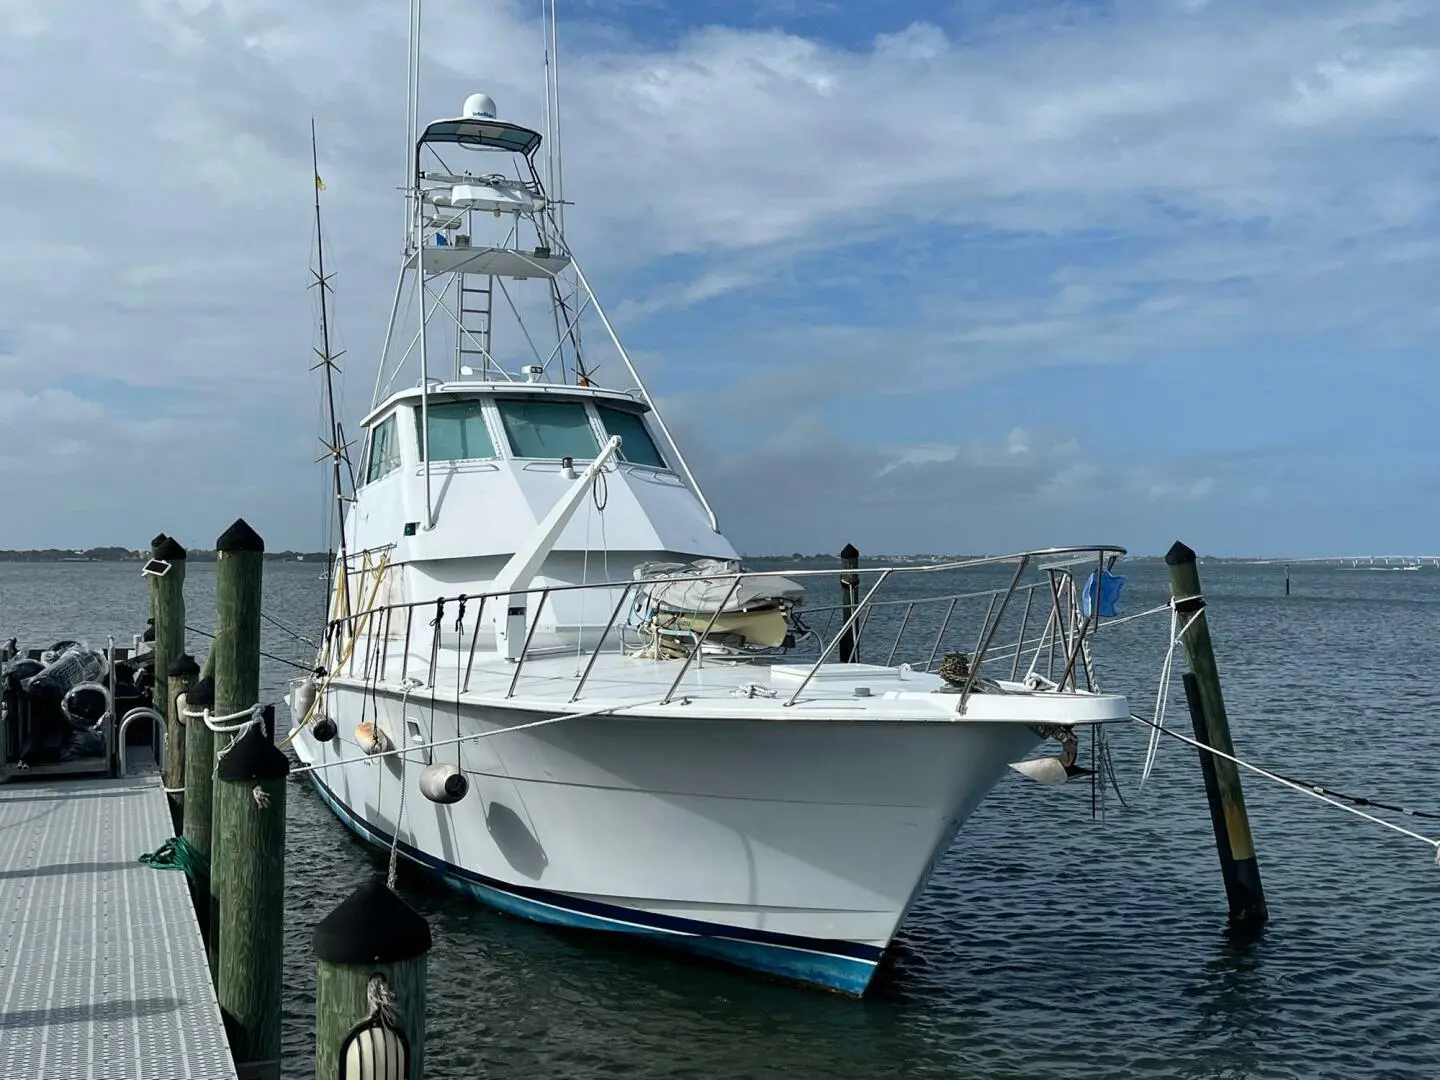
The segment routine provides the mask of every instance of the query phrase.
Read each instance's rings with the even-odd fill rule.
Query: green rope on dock
[[[154,869],[183,871],[191,881],[197,880],[197,875],[209,876],[208,862],[202,854],[182,836],[169,838],[156,852],[139,855],[138,861]]]

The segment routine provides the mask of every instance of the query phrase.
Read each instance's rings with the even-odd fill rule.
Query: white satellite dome
[[[494,100],[485,93],[474,93],[466,97],[461,114],[466,118],[486,118],[493,119],[497,116]]]

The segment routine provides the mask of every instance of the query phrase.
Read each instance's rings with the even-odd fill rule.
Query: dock
[[[174,836],[169,804],[158,775],[123,779],[13,781],[0,786],[0,1077],[41,1077],[52,1080],[235,1080],[236,1076],[185,874],[148,867],[137,859]]]

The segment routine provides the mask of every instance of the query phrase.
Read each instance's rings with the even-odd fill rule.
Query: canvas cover
[[[633,575],[636,580],[677,578],[682,580],[656,582],[641,586],[640,591],[660,609],[675,612],[713,613],[723,604],[727,612],[785,605],[800,606],[806,591],[799,583],[779,575],[761,575],[743,580],[727,601],[733,582],[728,576],[744,571],[742,564],[734,560],[700,559],[689,563],[671,562],[645,562],[636,566]]]

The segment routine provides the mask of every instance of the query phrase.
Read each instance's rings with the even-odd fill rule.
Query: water
[[[436,944],[431,956],[427,1054],[430,1077],[631,1078],[908,1077],[986,1078],[1153,1078],[1416,1077],[1437,1075],[1432,1028],[1440,1008],[1440,948],[1430,924],[1440,898],[1440,874],[1428,848],[1248,775],[1245,788],[1273,921],[1257,943],[1233,941],[1224,933],[1225,903],[1194,752],[1167,739],[1149,786],[1135,797],[1145,733],[1139,727],[1115,732],[1116,761],[1132,810],[1106,799],[1103,821],[1092,821],[1089,783],[1051,790],[1011,776],[986,801],[947,856],[869,997],[860,1002],[775,983],[634,943],[534,926],[460,900],[414,873],[401,875],[401,891],[430,920]],[[1282,567],[1206,564],[1201,568],[1231,720],[1241,755],[1342,790],[1436,810],[1431,746],[1440,662],[1440,573],[1294,567],[1294,596],[1284,597]],[[313,924],[384,860],[348,833],[298,779],[288,803],[286,1077],[313,1076]],[[33,644],[68,636],[128,633],[144,624],[145,591],[134,564],[0,565],[0,632]],[[1167,627],[1157,619],[1120,626],[1098,652],[1105,685],[1150,711]],[[266,566],[266,612],[313,635],[323,594],[315,565]],[[1163,565],[1128,565],[1123,610],[1137,612],[1165,598]],[[213,566],[196,563],[186,584],[192,626],[210,628]],[[303,661],[308,651],[267,624],[265,649]],[[291,670],[267,660],[264,693],[278,697]],[[1440,832],[1440,822],[1406,819],[1417,830]],[[1185,730],[1189,721],[1176,703],[1171,725]]]

